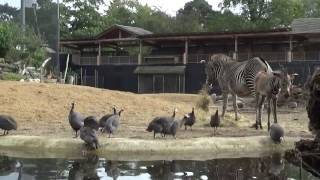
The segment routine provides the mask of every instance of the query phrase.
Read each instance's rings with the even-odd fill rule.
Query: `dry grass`
[[[11,133],[26,135],[39,135],[54,136],[71,137],[72,131],[69,125],[68,116],[71,102],[76,102],[75,110],[87,116],[93,115],[99,118],[106,114],[111,112],[111,108],[114,104],[118,109],[123,108],[124,110],[123,117],[119,131],[115,137],[145,138],[152,139],[152,134],[145,131],[147,125],[155,116],[166,115],[171,115],[175,107],[178,108],[177,118],[182,118],[183,115],[191,111],[192,107],[195,107],[200,96],[189,94],[137,94],[126,92],[114,91],[81,86],[64,85],[58,84],[43,84],[0,81],[0,114],[5,114],[13,116],[18,121],[18,131]],[[223,127],[218,132],[218,136],[237,136],[260,135],[267,135],[266,130],[262,131],[258,131],[248,128],[254,121],[255,113],[241,113],[241,121],[234,122],[233,112],[227,113],[222,123]],[[193,132],[187,131],[178,132],[178,138],[190,138],[207,136],[211,136],[212,130],[208,126],[210,116],[219,106],[219,112],[222,112],[219,103],[209,107],[209,113],[197,108],[195,110],[197,121],[193,128]],[[280,124],[286,127],[287,134],[292,136],[309,135],[307,128],[307,117],[304,109],[300,109],[299,113],[284,113],[279,115],[279,120]],[[300,120],[292,120],[297,117]]]
[[[18,122],[19,130],[17,133],[25,133],[32,132],[38,135],[43,134],[52,134],[59,132],[69,131],[69,126],[67,118],[70,107],[70,103],[74,101],[76,104],[75,110],[85,115],[94,115],[99,118],[105,114],[110,113],[113,105],[120,109],[121,107],[125,110],[123,114],[123,124],[138,126],[145,128],[147,124],[153,117],[161,115],[171,115],[175,107],[179,109],[178,117],[190,111],[193,105],[192,103],[185,103],[176,101],[168,96],[154,98],[153,95],[139,95],[132,93],[93,88],[89,87],[54,84],[43,84],[0,81],[0,113],[13,116]]]

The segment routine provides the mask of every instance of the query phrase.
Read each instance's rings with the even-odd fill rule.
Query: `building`
[[[84,39],[66,39],[61,41],[61,54],[71,53],[72,61],[71,66],[73,70],[78,71],[79,77],[79,84],[111,89],[143,93],[195,93],[200,89],[205,80],[205,76],[203,64],[198,63],[202,60],[208,60],[213,53],[224,53],[229,55],[239,61],[243,61],[255,56],[259,56],[267,60],[274,68],[279,64],[285,64],[295,71],[301,74],[307,74],[307,72],[320,62],[320,21],[317,17],[312,19],[297,19],[292,24],[292,29],[277,29],[264,31],[232,32],[210,32],[188,33],[155,34],[142,28],[119,25],[115,25],[106,30],[95,37]],[[300,77],[301,82],[304,77]]]

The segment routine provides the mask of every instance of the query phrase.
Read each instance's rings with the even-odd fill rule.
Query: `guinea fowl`
[[[182,120],[182,124],[181,125],[183,124],[185,126],[185,130],[187,130],[187,125],[188,127],[189,125],[192,132],[192,127],[196,120],[196,118],[194,112],[194,106],[192,109],[192,112],[185,115],[184,116]]]
[[[118,128],[120,124],[120,119],[121,113],[125,110],[121,109],[117,114],[113,115],[107,119],[106,124],[104,128],[104,132],[105,130],[109,135],[108,137],[110,138],[110,135],[114,133]]]
[[[102,117],[99,121],[99,125],[101,129],[100,129],[102,133],[104,127],[106,126],[106,121],[112,116],[117,114],[116,109],[115,107],[112,107],[113,113],[111,114],[107,114]]]
[[[98,139],[96,135],[96,131],[98,128],[99,127],[97,122],[95,118],[96,117],[90,116],[85,119],[84,120],[84,125],[80,130],[80,137],[86,144],[89,148],[94,149],[98,149]]]
[[[15,120],[11,117],[6,115],[0,115],[0,129],[3,129],[4,131],[3,135],[4,135],[8,134],[10,130],[17,130],[17,124]]]
[[[210,125],[210,126],[214,128],[214,134],[213,135],[217,134],[216,133],[217,128],[220,126],[220,118],[218,114],[218,110],[217,109],[215,114],[211,116]]]
[[[149,124],[147,129],[145,129],[149,132],[154,132],[154,138],[157,133],[160,133],[162,137],[164,137],[168,134],[172,135],[175,137],[176,132],[179,126],[179,122],[174,120],[177,110],[176,108],[175,108],[172,116],[168,117],[164,116],[162,117],[157,117],[152,120]]]
[[[95,116],[89,116],[85,118],[84,121],[84,125],[85,127],[89,127],[95,130],[98,130],[99,128],[99,122],[98,124],[97,120]]]
[[[270,130],[270,136],[272,140],[276,143],[281,143],[283,139],[284,135],[284,130],[279,124],[275,123],[271,125]]]
[[[83,119],[84,121],[84,117],[79,113],[74,111],[75,102],[74,104],[74,102],[71,104],[71,108],[69,114],[69,121],[70,125],[75,132],[76,132],[75,137],[75,139],[78,135],[77,133],[84,124]]]

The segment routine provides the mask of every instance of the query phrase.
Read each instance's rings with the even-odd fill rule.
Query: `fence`
[[[101,56],[100,59],[100,63],[101,65],[116,64],[138,64],[138,56]],[[78,65],[97,65],[97,58],[96,56],[86,57],[82,56],[78,58],[80,59],[79,63],[81,63]]]

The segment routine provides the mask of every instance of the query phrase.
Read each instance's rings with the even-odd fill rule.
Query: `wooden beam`
[[[188,44],[188,39],[185,39],[185,49],[183,57],[183,64],[187,64],[188,62],[188,48],[189,42]]]
[[[275,37],[284,36],[288,36],[292,34],[291,32],[269,32],[265,33],[249,33],[223,34],[224,33],[218,34],[207,34],[189,35],[181,35],[183,36],[178,35],[174,36],[174,35],[167,36],[169,35],[157,36],[159,37],[155,36],[153,38],[151,34],[150,37],[146,36],[144,37],[140,37],[144,40],[182,40],[187,39],[191,40],[200,39],[217,39],[226,38],[233,39],[235,35],[238,37],[271,37],[271,36]]]
[[[130,41],[137,41],[140,39],[136,38],[122,38],[120,39],[103,39],[96,41],[99,42],[115,42]]]
[[[100,65],[101,63],[101,44],[99,41],[98,48],[98,54],[97,61],[97,65]]]
[[[288,54],[287,61],[290,62],[291,62],[293,57],[292,56],[292,48],[293,50],[292,41],[292,36],[290,36],[289,39],[289,51],[286,53]]]
[[[236,35],[234,38],[234,48],[233,59],[238,60],[238,38]]]
[[[138,61],[138,65],[141,65],[142,63],[142,42],[140,39],[139,44],[139,50]]]

